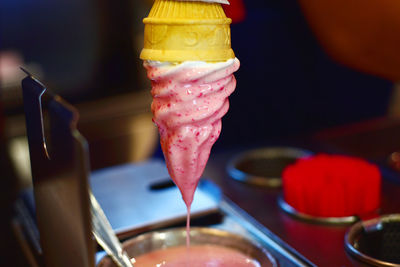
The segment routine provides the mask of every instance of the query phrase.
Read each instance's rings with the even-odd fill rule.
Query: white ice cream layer
[[[214,71],[224,69],[233,64],[239,60],[237,58],[234,58],[230,59],[226,60],[228,61],[220,62],[216,62],[212,63],[203,61],[185,61],[181,63],[165,62],[147,60],[143,63],[148,66],[159,68],[162,70],[163,76],[172,74],[174,72],[178,72],[183,69],[192,68],[197,68],[199,67],[204,68],[209,70],[207,71]]]
[[[218,3],[230,5],[229,1],[227,0],[177,0],[180,1],[198,1],[212,3]]]

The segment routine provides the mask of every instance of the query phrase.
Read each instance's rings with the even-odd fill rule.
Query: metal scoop
[[[129,257],[122,247],[111,226],[99,204],[93,194],[90,192],[91,207],[92,217],[92,231],[97,241],[100,245],[107,253],[113,260],[117,264],[122,267],[134,267]]]
[[[64,101],[58,96],[50,93],[42,83],[33,77],[30,73],[23,69],[28,76],[22,82],[25,116],[31,163],[37,219],[44,261],[46,266],[68,267],[73,266],[91,267],[95,265],[94,260],[95,248],[92,238],[92,233],[97,241],[119,266],[126,267],[132,267],[129,257],[125,254],[104,213],[89,188],[88,180],[89,174],[87,142],[76,128],[79,115],[76,109]]]

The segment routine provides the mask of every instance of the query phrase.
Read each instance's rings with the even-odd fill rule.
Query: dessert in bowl
[[[186,228],[173,228],[145,233],[124,242],[123,246],[125,250],[132,259],[135,267],[162,266],[172,266],[176,267],[183,266],[209,266],[250,267],[259,266],[263,267],[278,266],[275,260],[268,251],[258,244],[240,235],[234,234],[226,231],[213,228],[201,227],[191,227],[190,232],[191,243],[189,248],[186,245]],[[110,258],[106,257],[99,262],[98,267],[110,267],[117,266]]]

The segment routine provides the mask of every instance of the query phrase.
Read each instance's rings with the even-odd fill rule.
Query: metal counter
[[[226,167],[230,160],[236,155],[245,151],[245,149],[239,150],[225,151],[222,153],[215,153],[210,156],[209,162],[205,171],[205,176],[211,178],[221,189],[225,195],[244,210],[260,224],[271,232],[311,262],[317,266],[368,266],[346,254],[344,246],[344,236],[350,225],[344,226],[315,224],[298,220],[290,216],[279,208],[278,203],[278,199],[282,191],[278,188],[273,189],[246,184],[233,179],[226,173]],[[383,175],[382,188],[382,204],[380,214],[399,213],[400,207],[395,203],[400,203],[400,180],[392,177],[398,175],[383,168],[382,175]]]

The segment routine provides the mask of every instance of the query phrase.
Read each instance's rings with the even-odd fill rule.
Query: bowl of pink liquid
[[[212,228],[192,227],[190,230],[190,244],[188,247],[186,241],[186,228],[178,228],[149,232],[123,242],[123,246],[129,256],[131,257],[135,267],[208,267],[273,267],[278,266],[275,260],[268,251],[256,243],[242,236],[221,230]],[[116,266],[110,258],[106,257],[99,262],[98,267],[112,267]]]

